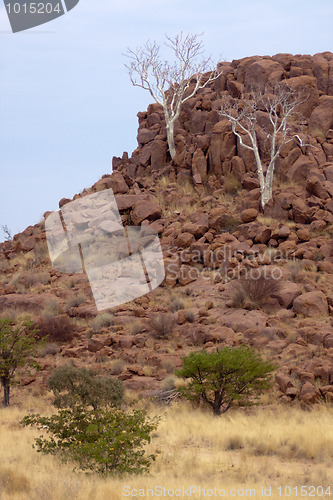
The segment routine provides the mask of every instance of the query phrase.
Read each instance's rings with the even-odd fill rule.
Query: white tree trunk
[[[169,120],[166,125],[167,137],[168,145],[171,158],[174,159],[174,158],[176,154],[176,150],[174,138],[174,127],[175,121],[173,120]]]
[[[267,183],[267,179],[262,190],[261,191],[261,204],[263,211],[265,206],[267,202],[269,202],[272,197],[272,187],[271,185]]]
[[[275,160],[268,165],[263,188],[261,192],[261,204],[264,211],[265,204],[269,202],[272,197],[272,190],[274,174],[275,162]]]

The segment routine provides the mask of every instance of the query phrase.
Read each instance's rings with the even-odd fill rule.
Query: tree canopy
[[[263,360],[257,352],[245,346],[237,347],[226,347],[218,351],[209,353],[207,351],[193,352],[187,357],[183,358],[183,367],[175,373],[181,377],[189,380],[188,385],[182,391],[184,395],[190,399],[201,399],[211,406],[215,415],[219,415],[227,411],[237,399],[241,404],[258,396],[266,389],[270,388],[270,374],[275,369],[274,365]]]
[[[121,407],[124,391],[122,381],[112,377],[102,377],[92,370],[77,367],[70,365],[65,365],[55,369],[48,381],[49,388],[53,391],[55,396],[54,405],[58,408],[74,407],[78,405],[90,406],[95,410],[100,407],[107,406]]]
[[[25,321],[15,325],[10,319],[0,319],[0,375],[1,381],[4,391],[4,398],[3,402],[5,406],[9,406],[10,390],[11,384],[16,372],[17,368],[27,365],[31,367],[38,368],[39,366],[36,360],[37,345],[43,341],[36,337],[38,330],[32,321]]]

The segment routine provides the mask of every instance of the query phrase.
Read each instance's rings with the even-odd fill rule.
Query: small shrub
[[[81,293],[78,294],[73,296],[68,299],[65,305],[65,310],[67,311],[71,308],[80,306],[82,303],[86,302],[87,298],[85,294]]]
[[[1,259],[0,262],[0,271],[4,272],[5,271],[10,267],[8,260],[4,259]]]
[[[297,282],[301,272],[303,271],[303,265],[302,261],[298,260],[294,261],[292,261],[288,263],[287,264],[287,268],[289,269],[290,273],[290,279],[291,281],[296,283]]]
[[[9,282],[9,286],[12,286],[17,287],[20,282],[22,278],[22,273],[20,272],[16,272]]]
[[[49,255],[48,248],[46,242],[47,241],[39,241],[35,246],[31,253],[32,253],[34,261],[34,265],[39,265],[49,263]]]
[[[6,468],[0,467],[0,491],[5,494],[11,496],[15,495],[28,494],[31,492],[31,485],[29,479],[15,468],[15,469],[10,468]]]
[[[118,375],[122,373],[126,365],[125,361],[121,359],[115,359],[110,361],[109,366],[110,367],[109,370],[112,375]]]
[[[73,326],[70,320],[67,315],[62,315],[54,317],[49,317],[41,318],[38,323],[39,328],[38,337],[40,338],[47,337],[48,341],[53,342],[62,343],[71,341],[73,338]]]
[[[92,329],[94,333],[100,333],[102,329],[102,328],[107,327],[113,326],[115,324],[114,317],[112,314],[108,313],[104,313],[97,316],[92,320],[91,325]]]
[[[166,391],[171,391],[176,389],[176,377],[173,375],[168,375],[161,383],[161,390]]]
[[[312,260],[316,262],[323,261],[325,257],[323,253],[319,251],[318,251],[316,252],[315,252],[312,258]]]
[[[175,368],[174,364],[171,359],[165,358],[167,359],[162,359],[161,364],[161,368],[165,370],[169,373],[173,373]]]
[[[173,312],[175,312],[184,309],[184,303],[180,298],[174,297],[173,297],[170,302],[170,311]]]
[[[186,320],[187,322],[192,323],[195,321],[195,315],[193,311],[191,310],[185,310],[185,314]]]
[[[237,435],[234,435],[227,438],[225,444],[225,450],[236,450],[244,448],[243,438],[241,436]]]
[[[27,273],[24,279],[25,282],[32,286],[37,284],[40,283],[45,285],[45,284],[49,283],[50,279],[50,274],[47,272],[30,272],[28,273]]]
[[[56,355],[59,351],[59,347],[57,344],[53,343],[47,343],[40,351],[40,353],[39,353],[41,357],[45,357],[47,355]]]
[[[152,336],[157,339],[163,339],[167,338],[171,335],[176,322],[175,318],[172,314],[168,313],[163,313],[158,315],[157,315],[150,319],[149,324]]]
[[[233,233],[239,225],[240,221],[232,215],[224,214],[224,215],[221,219],[216,227],[216,230],[221,233],[224,232]]]
[[[148,365],[145,365],[142,367],[143,371],[145,377],[153,377],[156,372],[156,368],[152,366]]]
[[[268,298],[279,292],[281,286],[280,281],[269,275],[260,274],[258,279],[251,277],[244,278],[234,281],[231,292],[231,301],[232,307],[242,308],[251,310],[259,308],[266,304]]]
[[[66,287],[69,289],[71,289],[75,287],[76,283],[76,282],[73,278],[72,276],[66,283]]]
[[[57,300],[52,298],[46,302],[45,303],[42,313],[43,318],[51,318],[55,316],[58,316],[61,312],[61,308]]]
[[[242,187],[242,186],[239,180],[238,180],[231,172],[224,175],[224,181],[223,186],[225,193],[233,195],[237,193]]]
[[[143,325],[142,321],[136,321],[130,324],[130,332],[132,335],[136,335],[140,334],[143,330],[144,329],[144,325]]]
[[[112,377],[107,378],[98,376],[96,372],[82,368],[78,368],[68,364],[55,369],[48,381],[48,386],[53,392],[55,396],[53,404],[58,408],[73,408],[78,405],[91,406],[95,411],[99,408],[109,406],[116,407],[120,407],[122,403],[124,394],[124,390],[122,381]]]

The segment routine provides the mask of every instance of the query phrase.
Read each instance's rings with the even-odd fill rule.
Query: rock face
[[[50,314],[73,322],[75,332],[72,340],[59,345],[54,364],[75,357],[75,362],[107,369],[110,360],[110,371],[124,381],[129,389],[147,392],[160,388],[160,382],[180,364],[182,357],[198,347],[215,351],[225,346],[246,345],[265,352],[278,367],[275,380],[283,402],[298,399],[305,403],[315,403],[320,398],[333,402],[333,298],[333,229],[333,53],[326,52],[312,56],[278,54],[272,57],[256,56],[221,64],[222,76],[184,103],[175,129],[176,156],[172,162],[168,150],[165,119],[162,107],[155,103],[139,114],[138,146],[131,156],[126,153],[112,161],[113,171],[73,198],[112,188],[123,224],[141,226],[141,234],[149,240],[152,231],[159,234],[164,257],[166,279],[156,295],[152,293],[121,306],[99,319],[88,281],[84,275],[64,275],[50,268],[45,240],[45,229],[43,223],[30,226],[11,241],[0,243],[0,313],[31,314],[36,318]],[[242,107],[242,95],[255,86],[262,90],[279,82],[305,94],[305,99],[290,127],[300,137],[285,145],[277,162],[272,200],[267,204],[263,214],[260,205],[260,187],[253,152],[242,147],[230,124],[219,112],[224,96],[231,96]],[[257,300],[236,300],[230,305],[229,284],[243,278],[277,271],[281,287]],[[268,115],[262,108],[257,121],[258,142],[264,163],[268,163],[266,140],[270,125]],[[151,328],[151,319],[167,317],[171,311],[175,320],[165,325],[166,337],[155,338]],[[58,205],[65,208],[72,201],[63,197]],[[90,222],[78,221],[83,226]]]
[[[333,104],[333,54],[328,52],[312,56],[294,56],[290,54],[278,54],[272,57],[265,57],[256,56],[221,64],[222,77],[217,80],[184,104],[177,126],[176,137],[177,152],[175,162],[178,168],[187,170],[198,185],[209,175],[221,176],[231,171],[241,182],[247,172],[255,172],[255,162],[252,152],[240,147],[227,120],[222,120],[218,113],[220,102],[217,94],[228,93],[238,100],[243,92],[254,88],[262,90],[267,86],[281,82],[296,91],[304,93],[304,101],[297,109],[309,123],[309,131],[322,140],[323,162],[331,155],[329,134],[333,127],[332,108]],[[118,170],[130,161],[132,173],[137,173],[143,168],[162,169],[169,159],[168,155],[165,128],[165,120],[162,107],[154,103],[148,107],[147,112],[139,113],[138,147],[134,152],[131,159],[126,158],[126,163],[118,159],[113,160]],[[303,160],[314,155],[300,150],[297,144],[291,143],[287,152],[289,170],[299,157]],[[268,123],[267,116],[262,112],[258,125],[263,129],[263,139]]]

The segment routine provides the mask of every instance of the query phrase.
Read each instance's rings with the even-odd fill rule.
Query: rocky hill
[[[270,57],[256,56],[220,64],[222,75],[184,104],[176,130],[177,155],[172,162],[168,153],[163,110],[157,103],[149,105],[147,111],[139,113],[138,146],[130,158],[126,152],[121,158],[113,157],[113,173],[105,175],[91,187],[76,195],[74,199],[109,188],[113,189],[124,225],[142,225],[142,232],[151,227],[159,233],[165,261],[166,278],[162,286],[145,296],[101,314],[97,312],[85,274],[63,274],[51,268],[46,245],[44,221],[14,236],[13,240],[0,244],[0,315],[15,318],[29,314],[40,324],[41,334],[49,334],[49,343],[41,354],[42,372],[23,379],[23,383],[42,390],[51,368],[69,361],[116,375],[124,381],[126,388],[146,394],[174,387],[173,371],[189,351],[203,348],[213,350],[225,345],[248,344],[278,364],[276,379],[277,396],[287,402],[333,400],[333,53],[326,52],[315,56],[280,54]],[[286,82],[293,90],[306,92],[307,99],[300,105],[298,118],[292,123],[293,131],[303,136],[305,147],[293,140],[285,146],[278,161],[273,189],[273,199],[260,212],[260,190],[253,153],[240,145],[227,119],[222,119],[219,111],[225,95],[240,100],[243,93],[254,87],[262,90],[277,82]],[[264,138],[268,115],[261,110],[258,135]],[[60,208],[71,200],[63,199],[59,203]],[[265,158],[264,139],[260,150]],[[271,280],[275,272],[280,280]]]

